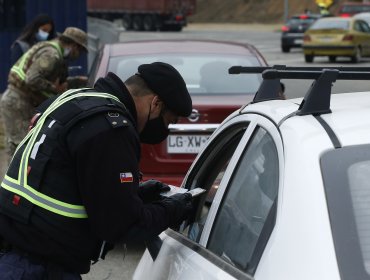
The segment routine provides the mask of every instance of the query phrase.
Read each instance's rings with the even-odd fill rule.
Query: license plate
[[[303,44],[303,40],[301,39],[295,39],[294,42],[296,44]]]
[[[335,37],[320,37],[319,40],[323,42],[331,42],[335,40]]]
[[[188,154],[197,154],[205,144],[207,141],[209,137],[208,135],[170,135],[167,139],[167,152],[173,154],[181,154],[179,153]]]

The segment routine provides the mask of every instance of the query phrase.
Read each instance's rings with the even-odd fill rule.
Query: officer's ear
[[[158,95],[154,95],[154,98],[152,100],[152,104],[151,104],[153,109],[160,111],[161,111],[164,106],[164,104],[162,100],[160,99]]]

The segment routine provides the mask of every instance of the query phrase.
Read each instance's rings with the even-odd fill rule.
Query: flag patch
[[[133,182],[133,176],[131,172],[126,172],[124,173],[120,173],[120,179],[121,183]]]

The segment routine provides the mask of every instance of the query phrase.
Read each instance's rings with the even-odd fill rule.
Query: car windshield
[[[355,16],[355,18],[360,19],[366,21],[370,26],[370,16],[368,13],[367,15],[363,15]]]
[[[247,66],[261,66],[256,57],[229,56],[196,54],[190,55],[158,55],[129,56],[113,57],[109,60],[109,71],[116,73],[122,80],[126,80],[130,76],[137,71],[138,65],[159,61],[166,62],[174,66],[180,72],[184,79],[190,94],[194,95],[233,94],[254,94],[257,90],[261,82],[261,74],[243,75],[232,75],[228,74],[228,69],[232,66],[236,65]]]
[[[344,19],[343,20],[339,19],[337,20],[319,20],[314,23],[310,28],[311,30],[324,29],[337,29],[348,30],[349,28],[349,21]]]
[[[370,145],[359,145],[333,150],[326,153],[322,156],[321,165],[324,181],[335,248],[340,269],[343,276],[348,275],[341,279],[370,279],[370,186],[369,182],[370,166]]]

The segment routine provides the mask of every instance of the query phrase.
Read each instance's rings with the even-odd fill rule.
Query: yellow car
[[[330,62],[334,62],[338,56],[350,57],[352,62],[358,62],[363,57],[370,57],[370,26],[363,20],[354,18],[332,17],[318,19],[304,34],[303,50],[306,62],[313,62],[314,56],[328,56]]]

